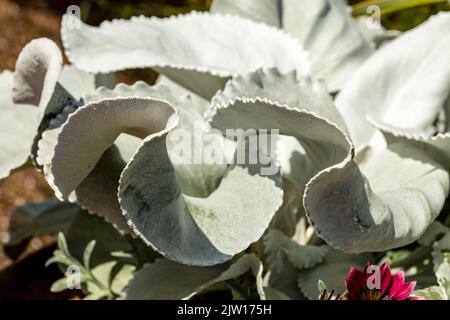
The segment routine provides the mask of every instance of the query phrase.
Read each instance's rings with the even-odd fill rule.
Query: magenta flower
[[[420,300],[423,298],[417,297],[412,297],[411,294],[415,288],[416,282],[405,282],[404,272],[400,272],[392,274],[388,263],[383,263],[379,268],[375,266],[369,261],[363,271],[359,270],[351,266],[348,276],[345,280],[345,285],[347,290],[345,296],[346,300]]]

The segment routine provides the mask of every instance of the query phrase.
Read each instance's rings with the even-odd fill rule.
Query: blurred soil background
[[[15,62],[21,49],[34,38],[47,37],[53,40],[62,48],[59,34],[61,17],[70,5],[80,5],[82,20],[90,24],[97,25],[102,21],[117,18],[128,18],[135,15],[140,15],[165,17],[170,15],[188,12],[192,10],[203,11],[209,8],[211,0],[155,0],[149,1],[127,0],[123,1],[97,0],[0,0],[0,71],[7,69],[14,70]],[[1,244],[8,241],[7,229],[9,222],[9,217],[15,208],[28,202],[40,201],[53,196],[52,192],[40,173],[31,168],[16,172],[8,178],[0,182],[0,299],[80,299],[80,294],[64,292],[56,295],[49,292],[49,288],[52,282],[62,276],[56,266],[45,268],[44,263],[51,255],[54,249],[55,240],[53,236],[36,237],[16,248],[12,259],[5,255]],[[442,10],[448,10],[448,6],[443,3],[422,6],[382,15],[382,23],[386,28],[404,31],[420,24],[432,14]],[[148,70],[134,70],[118,73],[118,80],[130,84],[137,80],[145,80],[151,83],[156,79],[156,74]],[[350,1],[351,5],[363,1]],[[365,7],[357,7],[363,11]]]

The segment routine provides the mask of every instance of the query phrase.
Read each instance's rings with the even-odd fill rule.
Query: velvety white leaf
[[[13,99],[19,103],[29,103],[38,106],[36,126],[31,127],[36,131],[30,150],[32,159],[38,170],[42,170],[43,163],[52,157],[52,152],[60,127],[67,117],[79,104],[68,91],[73,89],[75,94],[79,94],[84,89],[94,89],[88,85],[94,83],[94,77],[70,67],[62,68],[62,55],[57,45],[52,41],[46,38],[40,38],[31,41],[23,48],[17,61],[14,77]],[[77,80],[82,80],[81,86]]]
[[[435,134],[437,135],[430,136],[407,130],[401,129],[376,121],[371,120],[371,123],[382,133],[384,140],[387,145],[398,143],[412,144],[430,155],[435,161],[439,163],[450,172],[450,132]]]
[[[384,28],[381,24],[374,24],[374,17],[362,16],[354,19],[356,26],[361,34],[365,37],[367,41],[374,43],[377,48],[380,47],[390,41],[401,35],[401,32],[397,30],[388,30]]]
[[[374,51],[374,47],[358,30],[351,17],[351,8],[347,6],[346,1],[342,0],[282,0],[282,25],[285,31],[298,38],[310,55],[311,63],[311,72],[314,76],[325,80],[330,91],[337,91],[342,87],[349,77]]]
[[[170,165],[169,158],[161,158],[161,149],[165,147],[157,140],[154,147],[145,143],[123,174],[119,191],[119,198],[125,214],[137,234],[167,257],[186,264],[199,265],[212,265],[229,260],[233,255],[242,251],[260,238],[269,224],[276,210],[281,206],[282,194],[280,183],[276,181],[277,177],[264,177],[259,175],[254,168],[235,167],[229,171],[215,191],[205,198],[198,198],[182,195]],[[148,181],[139,178],[143,174],[149,176],[162,176],[159,179]],[[147,190],[146,194],[133,190]]]
[[[136,96],[139,97],[149,97],[153,96],[161,100],[167,100],[171,101],[175,99],[175,98],[170,89],[166,85],[162,84],[151,86],[142,81],[138,81],[132,85],[127,85],[123,83],[119,83],[112,89],[103,86],[98,88],[94,91],[85,93],[83,96],[83,100],[84,100],[86,104],[99,101],[107,98],[128,97]]]
[[[57,86],[62,86],[77,101],[66,102],[65,100],[61,105],[55,106],[54,113],[42,122],[47,122],[45,126],[41,126],[40,130],[44,130],[38,144],[37,156],[36,161],[38,165],[42,165],[47,162],[52,156],[52,152],[62,125],[66,121],[69,114],[73,112],[76,108],[84,103],[84,96],[94,93],[97,87],[101,86],[108,87],[114,86],[115,82],[115,78],[113,74],[99,74],[95,75],[78,69],[71,65],[64,65],[59,75]]]
[[[115,84],[115,78],[114,74],[96,74],[88,73],[77,68],[72,65],[64,65],[59,76],[58,81],[74,98],[78,100],[87,94],[95,91],[97,87],[102,87],[113,88]]]
[[[123,147],[121,151],[114,146],[105,151],[100,160],[89,174],[71,195],[68,199],[73,202],[76,202],[88,211],[99,215],[122,231],[129,232],[130,230],[122,214],[117,197],[118,183],[121,173],[125,167],[127,161],[134,153],[142,141],[129,135],[121,135],[119,141],[119,145]],[[95,91],[95,76],[87,74],[74,68],[66,68],[66,72],[62,71],[62,79],[80,95],[81,95],[86,102],[102,100],[102,98],[119,96],[126,93],[126,95],[138,95],[146,92],[147,86],[143,84],[139,84],[133,87],[122,85],[117,86],[115,91],[102,87]],[[58,137],[62,129],[61,127],[65,122],[70,114],[75,111],[78,106],[74,106],[68,105],[61,110],[58,115],[50,120],[38,143],[36,162],[43,166],[45,175],[50,175],[49,170],[54,153],[55,147],[58,141]],[[72,81],[78,80],[84,80],[84,86],[78,87],[72,85]]]
[[[430,157],[413,145],[398,143],[374,155],[364,166],[358,168],[355,163],[349,163],[341,169],[332,169],[317,176],[310,182],[305,192],[304,203],[310,218],[318,233],[325,238],[330,245],[345,252],[356,253],[367,251],[381,251],[402,246],[417,240],[440,213],[449,191],[449,176],[447,171]]]
[[[180,97],[188,95],[195,97],[195,99],[199,99],[203,101],[203,103],[199,103],[199,105],[204,105],[207,107],[205,108],[209,107],[209,101],[205,99],[204,99],[177,83],[171,80],[167,77],[161,74],[160,74],[157,79],[155,83],[157,85],[161,85],[165,87],[169,88],[173,95],[177,96],[175,97]],[[204,103],[207,102],[206,106]]]
[[[116,196],[120,175],[126,164],[122,157],[122,153],[114,146],[113,146],[105,152],[96,166],[71,195],[67,200],[78,203],[81,207],[91,212],[99,215],[122,231],[130,231],[123,216]],[[75,111],[78,105],[67,105],[57,116],[50,120],[37,143],[36,163],[42,167],[45,175],[50,175],[49,169],[54,153],[55,147],[58,141],[58,137],[62,130],[62,126],[65,122],[70,114]]]
[[[150,113],[152,100],[123,98],[122,100],[103,100],[104,102],[93,103],[82,107],[70,115],[69,120],[63,125],[59,134],[53,157],[45,164],[44,169],[47,179],[59,197],[66,198],[79,187],[86,190],[86,195],[92,197],[86,201],[98,207],[93,210],[106,217],[108,221],[116,222],[123,218],[116,197],[119,177],[125,165],[117,151],[111,150],[105,153],[111,146],[117,136],[121,133],[123,126],[132,125],[132,121],[137,122],[136,128],[154,127],[161,128],[158,122],[174,110],[164,103],[157,104],[155,114]],[[107,188],[108,193],[101,193],[97,195],[104,195],[104,199],[109,201],[95,203],[95,188]],[[120,112],[115,113],[113,108],[122,109],[131,119],[119,116]],[[100,132],[101,128],[96,120],[99,116],[102,120],[104,132]],[[115,210],[101,210],[98,206],[109,206]],[[143,132],[129,132],[142,138]],[[96,139],[85,141],[81,138],[91,136]],[[81,146],[74,145],[74,141],[85,144]],[[82,116],[90,118],[91,124]],[[148,115],[145,119],[145,111],[146,107]],[[77,113],[82,115],[74,118]],[[128,108],[124,108],[124,102]],[[107,164],[106,168],[101,164]],[[87,177],[92,173],[91,178]]]
[[[238,277],[250,271],[256,279],[257,290],[262,300],[266,299],[262,286],[262,264],[256,256],[252,255],[244,255],[232,264],[226,264],[209,267],[196,267],[183,265],[164,259],[160,259],[153,263],[145,265],[142,269],[135,273],[134,277],[129,284],[127,291],[126,298],[132,300],[157,300],[162,299],[171,300],[188,299],[201,292],[214,284]]]
[[[322,82],[314,80],[309,77],[301,77],[294,71],[284,74],[280,73],[277,69],[260,69],[254,72],[244,75],[235,77],[228,81],[224,89],[216,94],[212,101],[212,107],[209,113],[214,113],[216,109],[228,105],[236,99],[249,98],[262,98],[300,110],[305,109],[338,125],[341,130],[347,131],[344,120],[335,106],[326,88]],[[307,154],[304,148],[298,140],[289,136],[280,135],[277,142],[276,156],[284,176],[294,183],[298,191],[298,196],[301,197],[308,181],[319,170],[321,162]]]
[[[57,233],[64,230],[67,230],[73,219],[80,209],[76,206],[68,203],[64,203],[55,199],[41,202],[30,203],[17,208],[11,215],[9,226],[9,240],[8,245],[12,245],[17,244],[21,241],[32,236]]]
[[[426,132],[433,124],[442,110],[450,92],[450,64],[446,53],[450,45],[450,37],[447,31],[450,27],[450,13],[440,13],[414,29],[410,30],[381,48],[354,73],[336,99],[337,106],[343,115],[349,127],[352,139],[358,148],[370,143],[378,143],[379,135],[376,130],[367,121],[368,117],[396,128],[411,130],[415,132]]]
[[[52,114],[42,119],[32,147],[33,157],[38,169],[42,169],[51,159],[53,155],[53,149],[57,142],[57,138],[61,130],[61,126],[67,119],[70,114],[77,109],[80,103],[73,101],[72,103],[60,105],[57,114]]]
[[[178,110],[180,117],[180,127],[187,129],[192,132],[195,124],[203,124],[204,120],[201,116],[200,112],[205,110],[200,101],[194,98],[186,97],[183,99],[175,99],[166,88],[158,86],[154,89],[142,83],[138,83],[131,87],[120,85],[114,90],[115,94],[104,89],[99,90],[103,96],[112,97],[120,94],[121,97],[132,95],[147,96],[170,101],[173,106]],[[221,179],[225,173],[227,165],[174,165],[177,179],[179,181],[183,194],[187,196],[199,196],[204,197],[208,195],[217,188]],[[221,199],[220,193],[216,193],[206,202],[212,202],[220,200],[226,203],[227,199]],[[142,217],[136,217],[138,225],[147,225],[147,215],[142,215]],[[225,178],[221,186],[221,190],[226,188],[224,186],[230,183],[230,179]],[[216,221],[217,225],[227,225],[226,221],[220,219]],[[221,135],[214,140],[213,143],[223,143]],[[207,237],[212,237],[213,230],[217,229],[214,225],[207,228],[212,230]],[[158,242],[165,238],[155,235],[151,237]],[[181,252],[185,246],[185,239],[180,239]],[[143,169],[140,169],[135,172],[140,179]],[[208,256],[208,254],[199,249],[197,254]],[[235,229],[236,236],[231,236],[233,238],[237,237],[237,234],[246,232]],[[198,210],[194,204],[190,209],[195,211]],[[149,160],[142,160],[142,163],[150,164]],[[171,149],[171,144],[167,142],[167,147]],[[87,97],[87,100],[91,101],[93,97]],[[202,220],[196,218],[198,224]],[[198,259],[186,257],[183,259]],[[203,226],[203,233],[205,229],[208,226]],[[161,246],[167,246],[163,242]],[[166,251],[161,247],[160,251]],[[234,249],[239,251],[245,248],[240,249]],[[217,211],[219,206],[215,206]],[[167,232],[162,230],[158,232]],[[159,206],[151,206],[157,208]],[[241,236],[243,240],[245,236]],[[154,245],[153,241],[149,241]],[[171,246],[175,247],[172,243]]]
[[[117,147],[113,145],[105,151],[99,160],[86,178],[79,184],[74,192],[70,195],[69,200],[77,203],[83,208],[91,213],[96,214],[103,218],[120,230],[129,234],[130,230],[122,214],[120,206],[117,197],[117,192],[119,185],[120,176],[126,165]]]
[[[95,167],[71,195],[69,199],[80,204],[84,208],[90,212],[97,214],[122,231],[129,232],[130,230],[122,214],[117,195],[120,176],[127,163],[131,158],[141,143],[142,139],[129,134],[124,133],[119,135],[113,146],[106,150],[98,162]],[[87,103],[97,102],[103,99],[108,98],[135,96],[152,96],[157,98],[162,97],[166,91],[152,88],[143,82],[138,82],[132,86],[121,84],[117,85],[113,90],[103,87],[83,93],[82,99]],[[46,162],[50,164],[52,156]],[[56,143],[58,139],[52,139]],[[61,128],[57,134],[59,135]]]
[[[355,161],[353,146],[342,131],[325,120],[306,111],[300,111],[277,105],[266,100],[256,99],[238,99],[228,106],[217,108],[211,122],[213,126],[223,131],[235,127],[246,129],[251,128],[279,129],[281,135],[290,135],[301,141],[307,153],[320,169],[308,183],[303,198],[306,212],[317,233],[336,249],[351,253],[358,253],[368,251],[381,251],[405,245],[418,239],[437,216],[442,208],[449,191],[449,173],[434,158],[432,154],[423,153],[414,143],[404,142],[391,145],[387,149],[375,154],[360,168]]]
[[[309,67],[303,50],[300,44],[290,36],[277,29],[234,16],[211,15],[207,13],[192,13],[164,19],[155,18],[135,17],[130,20],[115,20],[111,22],[104,22],[98,27],[92,27],[81,23],[80,29],[67,29],[66,25],[67,15],[62,18],[62,39],[69,60],[80,69],[92,72],[110,72],[125,69],[151,67],[192,91],[208,99],[214,95],[217,90],[222,88],[228,78],[234,75],[249,72],[263,66],[276,67],[285,72],[294,69],[307,73]]]
[[[100,100],[79,108],[72,114],[62,127],[55,150],[55,155],[46,170],[48,180],[52,182],[57,195],[63,198],[68,196],[85,180],[120,133],[124,132],[135,135],[143,139],[140,146],[121,174],[119,189],[119,200],[123,213],[136,234],[167,257],[187,264],[208,265],[224,262],[259,239],[269,224],[276,210],[280,207],[282,199],[279,176],[265,177],[256,174],[255,167],[234,167],[225,176],[216,190],[202,199],[183,194],[167,152],[166,136],[178,123],[178,116],[170,105],[163,101],[147,98],[131,97]],[[240,193],[234,192],[239,187]]]
[[[131,86],[121,84],[117,85],[112,91],[106,88],[100,88],[93,93],[85,96],[84,101],[89,102],[97,101],[107,98],[139,96],[140,97],[149,97],[162,100],[167,101],[178,111],[180,118],[179,127],[187,130],[191,135],[198,134],[196,127],[200,126],[207,128],[207,124],[203,118],[203,113],[207,110],[208,106],[207,101],[195,96],[189,94],[187,90],[180,88],[174,90],[172,82],[168,88],[167,83],[150,86],[143,82],[139,81]],[[206,196],[212,191],[216,189],[228,166],[225,164],[187,164],[175,162],[174,166],[177,178],[180,183],[185,194],[193,196]],[[142,141],[131,135],[121,134],[115,143],[124,160],[128,161],[138,148]],[[193,139],[191,149],[194,150],[197,146],[201,148],[213,144],[224,145],[224,138],[220,135],[210,135],[208,143],[199,139]],[[169,134],[169,138],[167,142],[167,146],[171,160],[172,152],[176,147],[179,141],[174,137]],[[177,97],[177,93],[182,95]],[[221,150],[226,149],[221,147]],[[230,153],[235,150],[230,150]]]
[[[0,133],[1,137],[0,141],[0,180],[7,177],[11,171],[21,166],[26,162],[30,155],[32,142],[38,125],[37,114],[38,110],[35,106],[22,104],[22,105],[15,104],[12,99],[13,79],[13,74],[9,71],[3,71],[0,74]]]
[[[14,76],[13,99],[15,103],[29,104],[34,105],[39,107],[39,120],[49,113],[57,113],[62,106],[74,99],[58,82],[62,67],[62,55],[57,45],[52,41],[46,38],[40,38],[31,41],[23,48],[17,60]]]
[[[259,22],[263,22],[277,27],[281,26],[280,15],[281,4],[279,0],[213,0],[210,10],[213,13],[217,13],[237,15]]]
[[[121,173],[143,140],[128,134],[121,134],[114,144],[119,148],[112,147],[106,151],[95,167],[77,188],[69,199],[75,201],[88,211],[99,215],[123,231],[129,230],[122,215],[117,196],[118,183]],[[128,97],[135,96],[156,98],[168,101],[178,109],[181,118],[180,125],[184,128],[193,130],[195,122],[205,123],[199,112],[204,112],[206,101],[202,101],[197,98],[186,97],[177,99],[167,87],[160,85],[152,87],[142,82],[138,82],[131,86],[120,84],[112,90],[102,87],[83,96],[83,100],[87,103],[99,101],[105,98]],[[175,168],[178,179],[183,187],[184,194],[192,195],[204,195],[216,188],[227,167],[226,165],[190,165],[176,164]],[[45,164],[44,171],[48,172],[54,149],[57,142],[57,137],[61,131],[61,126],[54,130],[46,130],[39,144],[39,154],[44,155],[37,159],[41,163]],[[71,110],[64,116],[64,112],[57,116],[62,119],[58,122],[62,124],[66,121],[68,115],[75,110]],[[217,137],[216,141],[220,142],[223,138]]]
[[[294,70],[287,73],[281,72],[275,68],[262,68],[252,72],[236,76],[229,80],[223,90],[219,91],[213,98],[212,103],[213,108],[220,108],[229,104],[234,100],[238,98],[258,98],[267,99],[273,102],[301,110],[307,110],[334,123],[343,131],[347,130],[345,122],[340,113],[337,109],[325,85],[322,81],[318,81],[308,76],[303,76]]]
[[[367,59],[375,50],[371,40],[361,33],[351,17],[351,9],[344,0],[263,0],[214,0],[211,7],[212,12],[233,14],[256,21],[283,28],[287,32],[297,38],[308,52],[311,60],[311,71],[313,75],[326,81],[330,91],[336,91],[340,89],[351,73]]]

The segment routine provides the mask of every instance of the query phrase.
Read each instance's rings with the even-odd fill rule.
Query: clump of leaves
[[[450,187],[450,157],[449,112],[450,66],[448,59],[450,15],[442,12],[405,34],[370,28],[365,20],[354,21],[344,1],[254,0],[241,1],[215,0],[209,13],[195,12],[163,19],[140,17],[103,23],[98,27],[88,26],[71,15],[63,16],[61,35],[70,66],[62,66],[62,54],[54,42],[44,38],[31,41],[19,55],[15,72],[6,71],[0,74],[2,108],[0,149],[0,179],[27,163],[28,157],[45,176],[56,197],[94,215],[113,230],[113,240],[105,236],[112,231],[103,229],[88,233],[99,222],[87,221],[84,228],[74,228],[71,218],[72,239],[67,235],[73,256],[60,236],[60,245],[55,257],[59,263],[79,267],[88,297],[142,299],[187,299],[213,291],[233,291],[235,298],[287,299],[317,299],[320,294],[316,284],[320,280],[341,293],[350,264],[361,269],[368,260],[380,263],[389,258],[422,288],[430,286],[442,297],[447,282],[436,249],[448,233],[448,213],[444,206]],[[156,86],[139,81],[132,85],[116,84],[114,72],[133,68],[151,68],[160,74]],[[261,140],[261,131],[278,133],[271,147],[250,144]],[[31,220],[34,226],[46,226],[51,214],[39,209]],[[118,259],[135,271],[125,268],[128,279],[115,286]],[[103,256],[98,265],[74,254],[91,256],[94,246]],[[239,152],[257,151],[256,162],[249,157],[238,163]],[[228,131],[248,133],[244,139],[229,139]],[[66,225],[60,224],[42,232],[57,232]],[[190,161],[177,161],[180,150]],[[179,143],[181,136],[196,137]],[[63,289],[63,279],[54,288]],[[273,165],[275,172],[264,174]],[[202,149],[199,160],[195,150]]]
[[[68,289],[81,289],[81,284],[86,294],[85,300],[96,299],[115,299],[119,297],[123,294],[123,285],[127,283],[126,279],[117,279],[125,275],[131,278],[132,270],[123,270],[121,266],[118,271],[112,272],[113,268],[117,267],[116,262],[109,263],[98,266],[92,270],[90,264],[92,252],[95,248],[96,240],[91,240],[84,250],[82,263],[71,255],[65,238],[63,234],[59,232],[58,237],[58,249],[54,252],[54,256],[47,261],[47,266],[53,263],[57,263],[64,268],[67,267],[64,277],[54,283],[50,289],[53,292],[59,292]],[[112,275],[112,279],[105,279],[104,275]],[[120,282],[119,286],[116,284]]]

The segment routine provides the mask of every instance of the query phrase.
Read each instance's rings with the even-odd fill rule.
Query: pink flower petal
[[[403,272],[400,272],[393,275],[392,276],[392,284],[389,290],[389,296],[391,296],[395,294],[396,292],[400,290],[404,282],[404,276]]]
[[[366,264],[366,265],[363,270],[363,273],[366,274],[367,274],[367,269],[372,265],[374,264],[369,260]]]
[[[381,265],[379,269],[380,274],[381,288],[379,289],[370,289],[367,284],[367,280],[375,273],[368,273],[369,268],[372,264],[370,260],[361,272],[360,270],[351,265],[347,278],[345,279],[346,293],[346,300],[378,300],[387,297],[393,300],[423,300],[419,297],[413,297],[411,296],[416,284],[415,282],[405,282],[405,277],[403,272],[392,274],[389,264],[386,262]]]
[[[392,276],[393,282],[392,280],[392,285],[389,291],[388,295],[391,299],[396,300],[404,300],[410,296],[414,289],[416,284],[416,282],[405,282],[404,273],[402,272],[398,272]]]
[[[387,293],[391,285],[392,278],[391,273],[390,267],[388,263],[386,262],[387,263],[383,263],[380,268],[381,286],[380,294],[383,296]]]
[[[345,280],[345,286],[349,294],[350,295],[356,297],[360,296],[362,291],[368,290],[367,289],[366,283],[367,275],[352,266],[350,269],[348,276]]]

